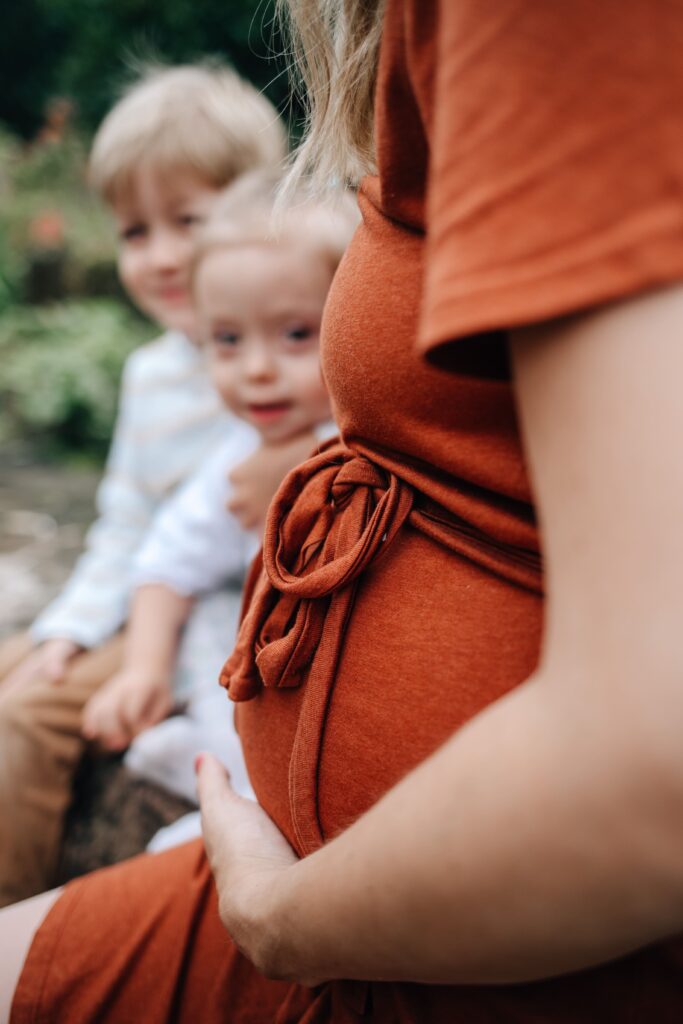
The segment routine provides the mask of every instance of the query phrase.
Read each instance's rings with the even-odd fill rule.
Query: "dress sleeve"
[[[37,643],[52,637],[67,637],[87,648],[96,647],[120,628],[126,618],[130,589],[130,573],[131,559],[139,546],[153,516],[156,500],[147,487],[140,465],[135,425],[142,413],[136,393],[134,363],[129,360],[124,371],[117,421],[104,475],[96,496],[97,518],[87,534],[85,548],[62,592],[38,617],[31,628],[32,639]]]
[[[426,126],[430,153],[426,217],[427,257],[418,347],[438,359],[449,355],[444,343],[578,311],[683,279],[683,3],[646,0],[575,0],[571,4],[534,0],[501,0],[483,5],[476,0],[439,0],[435,68],[429,76],[431,118]]]

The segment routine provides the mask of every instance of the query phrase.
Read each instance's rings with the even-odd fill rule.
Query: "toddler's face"
[[[239,417],[251,423],[266,441],[284,441],[329,418],[329,400],[322,380],[319,361],[319,335],[323,307],[331,281],[331,271],[322,259],[293,245],[254,245],[209,251],[202,260],[196,276],[195,293],[203,337],[209,341],[213,380],[226,405]]]
[[[113,205],[119,236],[119,273],[123,284],[139,308],[165,328],[181,331],[194,340],[198,337],[197,321],[190,286],[189,274],[197,228],[204,222],[219,191],[193,173],[163,175],[151,169],[141,169],[136,175],[129,195]]]

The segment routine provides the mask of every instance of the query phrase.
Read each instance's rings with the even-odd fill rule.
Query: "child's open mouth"
[[[280,403],[257,404],[250,404],[248,407],[249,415],[254,422],[261,423],[267,423],[277,420],[289,410],[291,406],[291,402],[278,402]]]
[[[160,289],[159,296],[162,300],[170,303],[185,302],[189,300],[189,292],[186,287],[178,286],[171,287]]]

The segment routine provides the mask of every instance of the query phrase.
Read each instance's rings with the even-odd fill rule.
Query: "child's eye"
[[[296,325],[286,329],[284,333],[287,340],[298,342],[307,340],[312,336],[312,331],[309,327],[302,325]]]
[[[143,223],[133,223],[121,229],[120,234],[120,238],[125,241],[132,241],[144,238],[147,233],[147,226]]]
[[[192,227],[203,222],[203,218],[196,214],[189,212],[178,215],[177,222],[183,227]]]
[[[216,345],[228,348],[233,347],[239,342],[239,334],[235,331],[224,329],[213,331],[213,341]]]

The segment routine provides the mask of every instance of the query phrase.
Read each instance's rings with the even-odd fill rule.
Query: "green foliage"
[[[167,0],[162,5],[155,0],[24,0],[6,5],[0,37],[0,118],[29,139],[42,124],[48,98],[60,95],[72,97],[77,103],[85,129],[92,131],[115,99],[132,58],[156,55],[173,62],[190,61],[207,54],[226,58],[282,108],[288,104],[288,90],[281,63],[268,58],[282,46],[273,29],[273,0]]]
[[[113,421],[122,362],[130,350],[154,331],[121,302],[110,299],[86,300],[65,297],[111,290],[114,279],[114,239],[107,213],[84,186],[86,150],[82,140],[70,132],[60,141],[25,147],[6,132],[0,132],[0,443],[19,440],[51,454],[101,458],[107,447]],[[21,303],[48,284],[53,292],[41,298],[60,297],[59,304],[30,306]],[[92,281],[99,287],[87,288]]]
[[[106,452],[115,416],[120,375],[125,358],[136,345],[152,336],[154,329],[117,302],[100,299],[40,307],[10,307],[0,319],[0,441],[27,439],[40,448],[58,454],[69,452],[100,458]]]
[[[0,312],[14,301],[38,301],[82,295],[119,295],[115,269],[115,240],[109,212],[87,188],[85,178],[87,150],[83,141],[74,131],[67,131],[59,141],[22,146],[6,132],[0,132],[0,290]],[[48,262],[54,265],[48,269],[47,282],[50,286],[45,295],[45,266]]]

